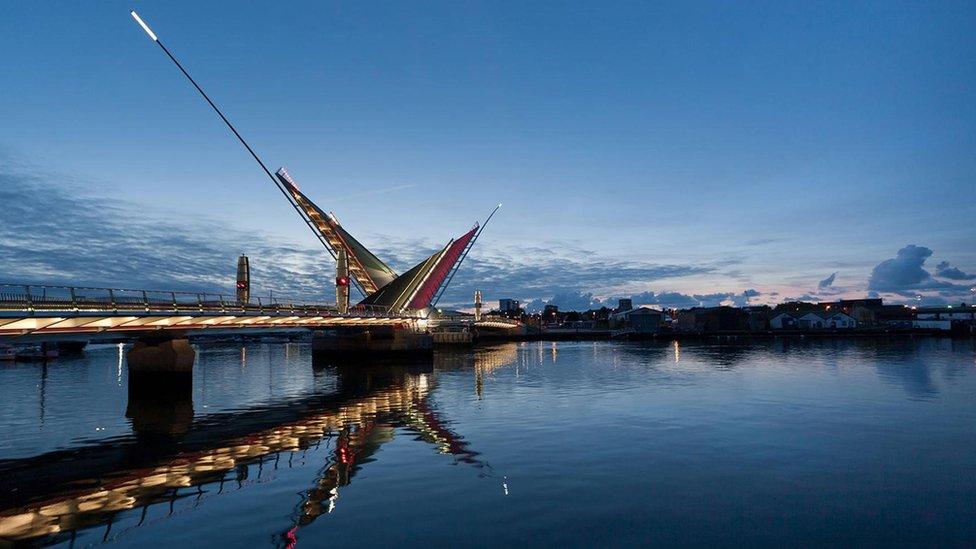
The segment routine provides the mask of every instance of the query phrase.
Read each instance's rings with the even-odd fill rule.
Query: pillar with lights
[[[341,314],[347,314],[349,307],[349,292],[350,288],[349,269],[348,257],[346,251],[339,249],[337,255],[336,280],[335,284],[336,288],[336,300],[338,309]]]
[[[250,292],[250,285],[249,262],[248,257],[243,254],[238,258],[237,271],[236,294],[238,304],[245,304],[249,302]]]

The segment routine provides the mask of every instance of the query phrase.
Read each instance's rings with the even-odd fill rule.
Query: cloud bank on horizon
[[[287,243],[204,219],[188,220],[144,213],[146,206],[71,190],[82,185],[52,183],[49,176],[7,170],[0,174],[0,203],[4,222],[0,226],[0,282],[43,283],[232,293],[236,255],[246,251],[251,257],[255,296],[268,291],[300,298],[332,301],[333,261],[311,236],[303,243]],[[893,258],[882,260],[859,284],[855,273],[847,277],[849,285],[837,286],[838,272],[810,283],[811,291],[794,297],[784,296],[774,280],[765,289],[761,286],[717,292],[708,285],[708,277],[736,267],[735,259],[698,264],[649,263],[602,257],[592,251],[567,244],[571,254],[563,253],[557,240],[551,247],[514,245],[474,249],[440,305],[466,308],[475,289],[492,299],[510,297],[522,300],[531,312],[548,304],[575,311],[615,305],[618,298],[629,297],[635,304],[671,308],[768,303],[795,300],[823,301],[844,297],[883,296],[897,302],[952,303],[971,299],[971,285],[958,282],[976,280],[975,276],[943,259],[931,273],[924,267],[933,250],[913,244],[902,247]],[[437,247],[431,242],[384,236],[373,250],[401,270]],[[681,292],[670,289],[678,280],[702,280],[703,292]],[[644,288],[627,293],[626,288]]]

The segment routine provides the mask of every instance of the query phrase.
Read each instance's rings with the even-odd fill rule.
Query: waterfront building
[[[961,321],[973,321],[976,313],[976,307],[963,305],[955,307],[951,306],[939,307],[925,307],[919,308],[915,311],[917,320],[938,320]]]
[[[976,332],[976,307],[961,304],[960,306],[930,307],[917,308],[913,327],[923,329],[933,329],[963,334]]]
[[[858,325],[865,326],[872,326],[881,322],[880,318],[885,308],[891,306],[884,306],[881,298],[866,298],[862,299],[846,299],[833,302],[823,302],[818,304],[819,308],[824,311],[841,311],[846,314],[851,316],[857,321]]]
[[[716,307],[700,307],[679,311],[675,324],[680,331],[693,332],[746,331],[749,325],[748,314],[744,309],[727,306],[720,306]]]
[[[798,327],[797,322],[797,317],[793,314],[785,311],[774,315],[769,322],[770,329],[774,330],[795,329]]]
[[[866,322],[862,320],[862,315],[857,314],[858,308],[855,308],[855,318],[857,318],[861,325],[874,326],[878,326],[891,329],[909,329],[913,327],[913,323],[915,319],[915,310],[906,305],[886,305],[876,312],[873,318],[873,322]]]
[[[618,327],[624,327],[632,329],[635,333],[642,334],[659,333],[665,321],[665,314],[663,311],[652,309],[648,307],[638,307],[640,308],[621,311],[613,315],[614,324]]]
[[[884,306],[880,309],[859,305],[855,305],[848,311],[861,325],[868,326],[872,326],[880,323],[884,323],[884,318],[886,314],[886,309],[900,306]],[[903,309],[905,307],[899,307]]]
[[[770,319],[770,328],[774,330],[787,330],[791,329],[810,330],[835,329],[855,329],[858,324],[854,317],[842,311],[834,310],[833,311],[781,312]]]
[[[800,329],[821,329],[825,327],[825,319],[818,313],[810,312],[800,316],[797,320],[797,324]]]
[[[509,313],[513,313],[518,312],[520,308],[520,304],[518,300],[512,299],[499,299],[499,311],[504,314]]]
[[[852,329],[857,327],[858,323],[855,318],[841,311],[837,311],[829,315],[825,315],[825,327],[832,329],[836,329],[840,328],[847,329]]]
[[[747,329],[752,332],[768,331],[769,327],[769,319],[772,309],[767,305],[746,306],[743,309],[747,315]]]

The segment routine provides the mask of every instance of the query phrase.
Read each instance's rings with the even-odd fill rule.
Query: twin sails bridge
[[[322,303],[280,298],[265,298],[250,296],[249,258],[239,260],[237,285],[234,294],[221,294],[114,288],[101,288],[43,285],[0,284],[0,336],[56,335],[111,332],[184,331],[237,328],[260,329],[394,326],[424,329],[436,324],[458,322],[430,315],[485,225],[479,223],[401,275],[370,251],[340,225],[334,214],[326,213],[302,192],[283,168],[275,173],[293,205],[336,262],[336,303]],[[476,316],[467,322],[485,328],[511,328],[519,326],[517,322],[502,318]],[[350,304],[350,286],[356,289],[364,296],[358,303]]]
[[[0,338],[117,332],[141,333],[241,328],[256,329],[359,327],[385,326],[423,330],[439,322],[448,325],[469,324],[491,329],[518,328],[518,323],[509,319],[481,317],[479,302],[473,319],[439,319],[430,315],[485,227],[501,205],[496,206],[483,223],[479,222],[413,267],[399,274],[347,231],[333,213],[325,211],[300,189],[296,181],[284,167],[272,173],[229,120],[143,20],[133,11],[133,18],[176,66],[254,159],[323,245],[336,265],[336,302],[330,304],[281,299],[251,297],[249,259],[243,255],[238,262],[237,285],[232,295],[135,289],[16,284],[0,284]],[[362,297],[357,303],[351,302],[350,289],[355,289]]]

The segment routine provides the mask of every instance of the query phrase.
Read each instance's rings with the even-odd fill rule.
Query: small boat
[[[12,361],[16,360],[17,350],[16,348],[9,346],[5,345],[0,347],[0,361]]]
[[[29,346],[16,349],[15,360],[22,361],[46,361],[59,357],[59,351],[55,348],[49,348],[46,346]]]

